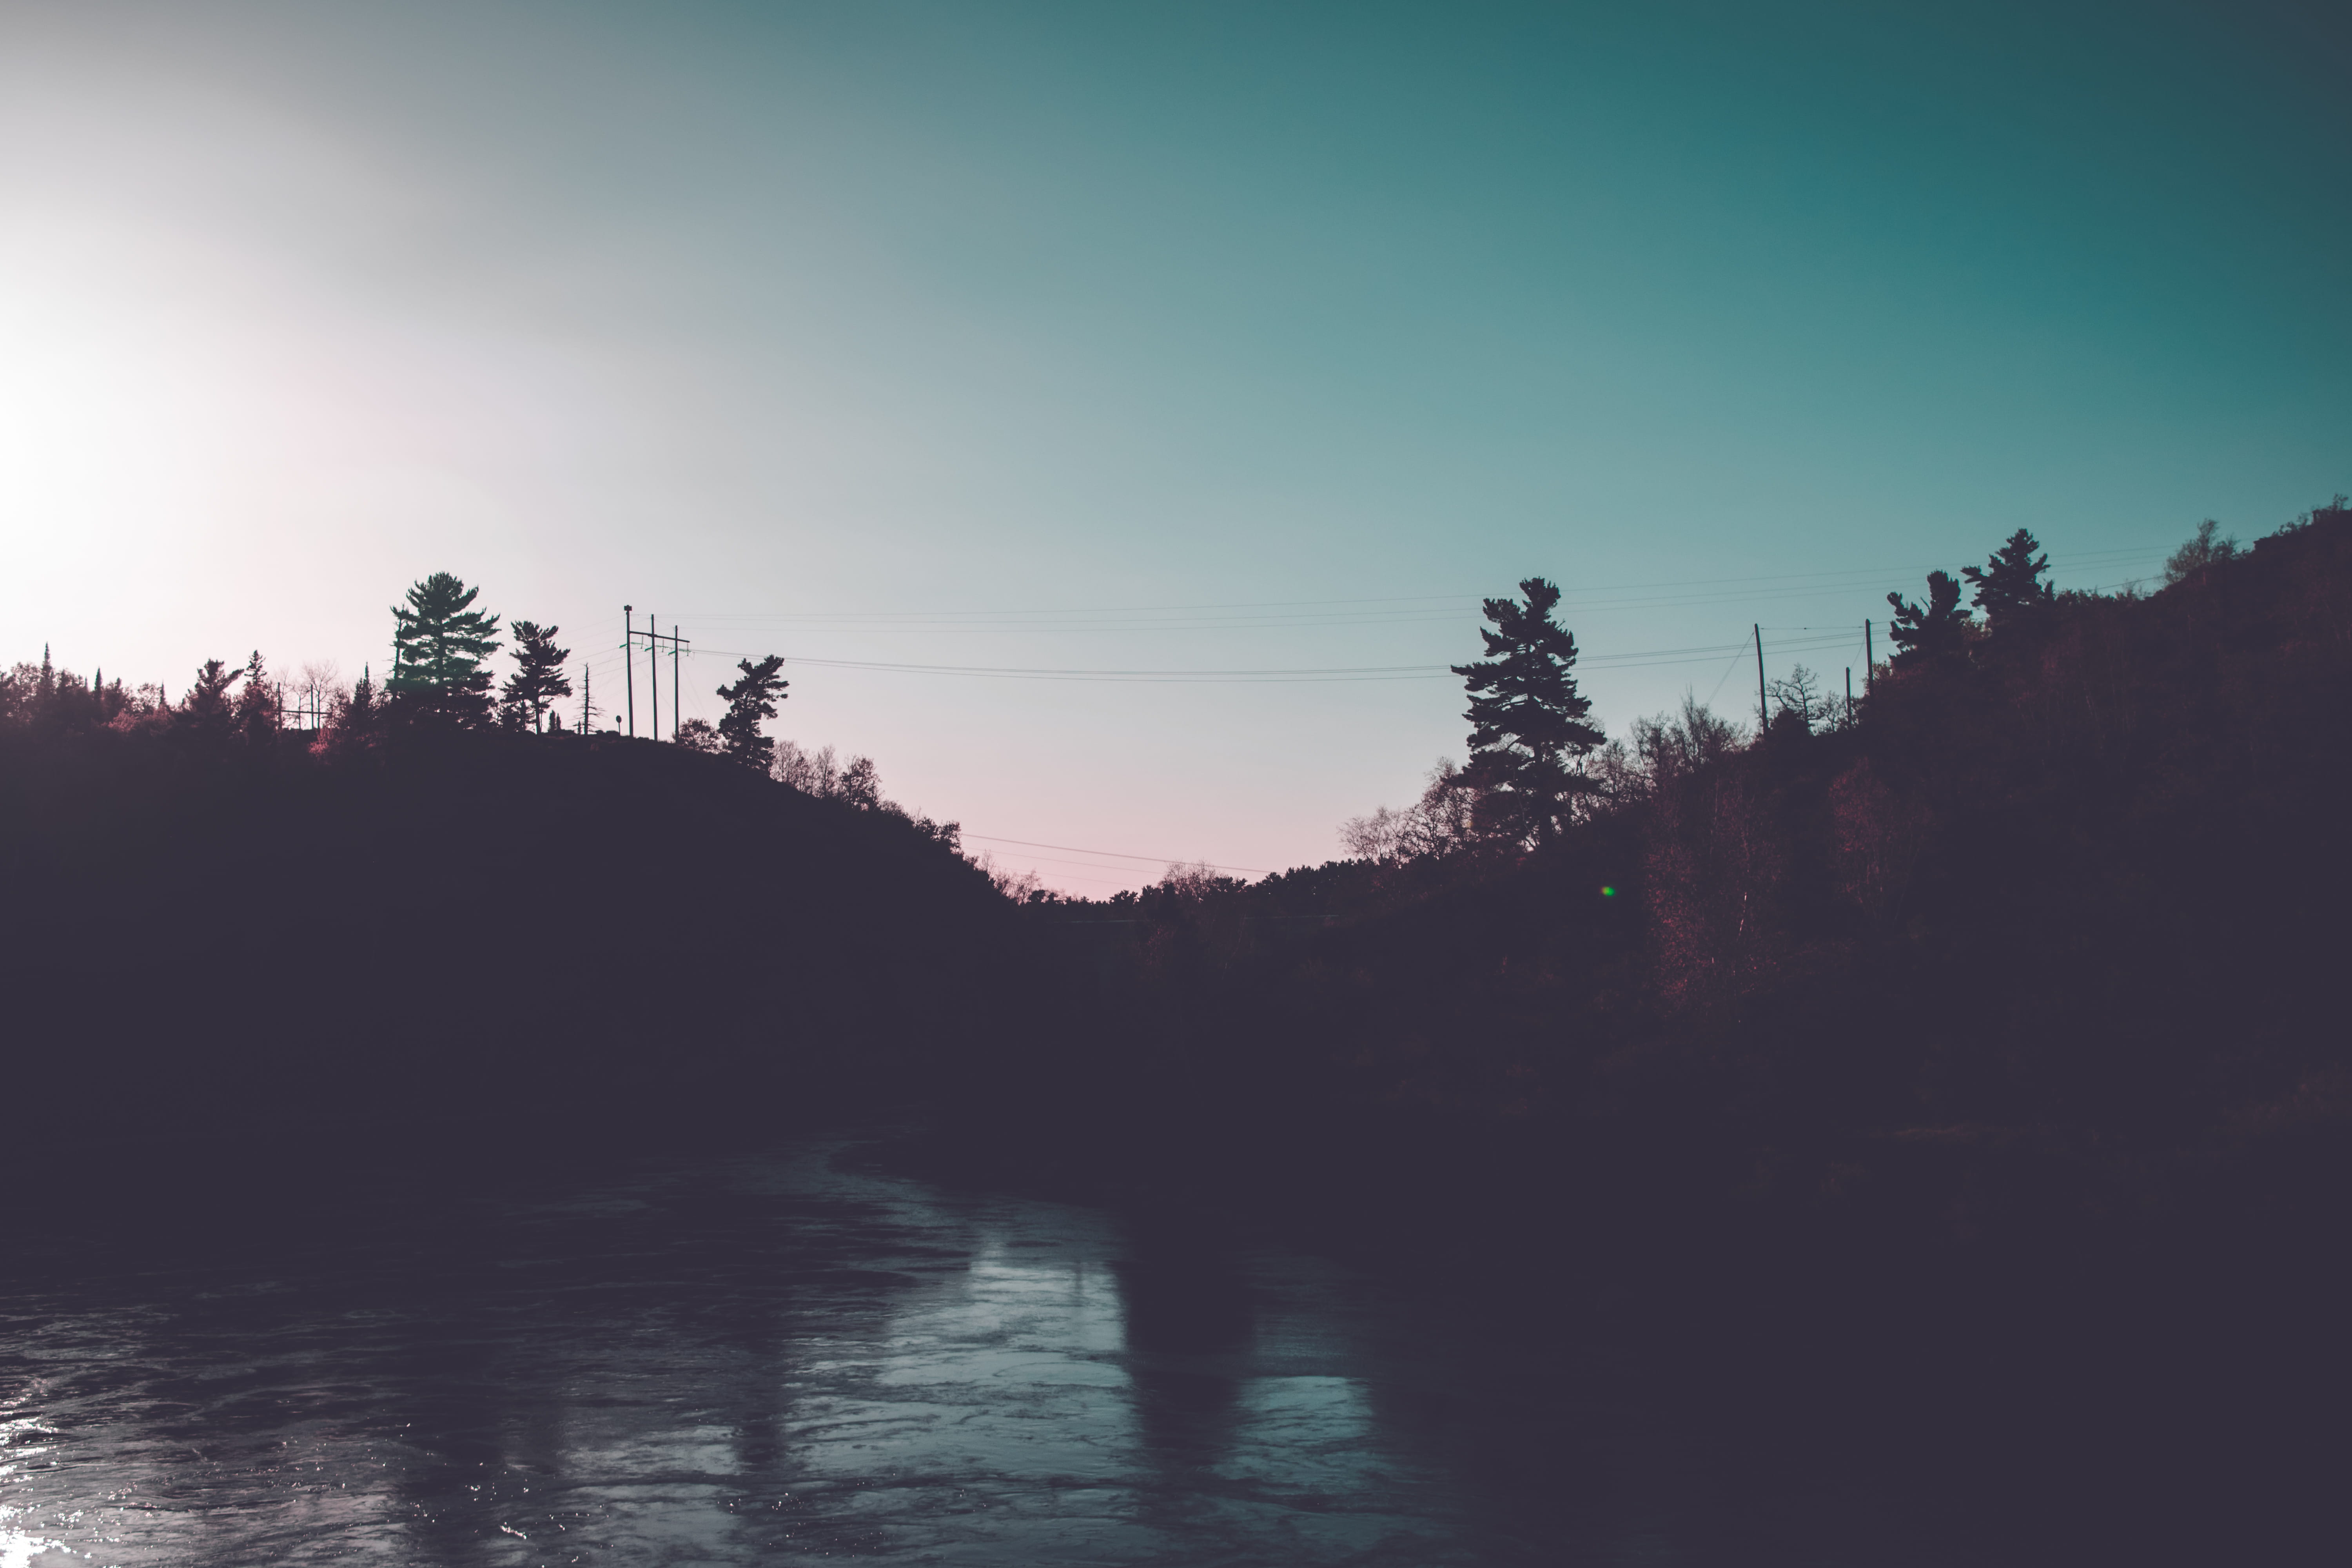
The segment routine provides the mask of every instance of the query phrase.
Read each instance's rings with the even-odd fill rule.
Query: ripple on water
[[[40,1290],[15,1298],[0,1328],[0,1568],[69,1560],[96,1565],[722,1563],[827,1555],[961,1563],[1416,1564],[1623,1561],[1662,1542],[1677,1471],[1653,1431],[1485,1330],[1412,1304],[1335,1264],[1045,1203],[948,1194],[914,1181],[845,1170],[824,1151],[686,1165],[519,1201],[458,1200],[424,1211],[397,1203],[288,1238],[124,1260],[64,1253]],[[1717,1561],[1686,1542],[1674,1561]]]

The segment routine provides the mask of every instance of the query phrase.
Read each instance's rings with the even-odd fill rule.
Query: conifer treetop
[[[780,676],[783,657],[772,654],[756,662],[747,658],[739,661],[740,679],[716,691],[729,705],[716,731],[729,756],[764,773],[769,770],[775,742],[760,732],[761,721],[777,716],[777,703],[787,699],[789,682]]]
[[[1961,574],[1974,587],[1973,606],[1984,612],[1989,624],[1996,628],[2053,604],[2054,586],[2040,580],[2049,564],[2047,554],[2036,555],[2040,543],[2029,531],[2020,527],[1989,560],[1986,567],[1964,567]]]
[[[1889,636],[1898,650],[1891,662],[1900,668],[1956,656],[1965,652],[1970,623],[1968,614],[1959,608],[1960,582],[1950,574],[1939,570],[1929,573],[1925,604],[1907,603],[1896,591],[1886,596],[1893,612]]]
[[[386,692],[465,721],[478,722],[488,716],[489,678],[482,664],[498,647],[499,616],[471,608],[479,592],[446,572],[434,574],[407,591],[404,605],[393,605],[398,665],[385,685]]]
[[[1572,634],[1550,619],[1561,595],[1558,585],[1538,576],[1519,583],[1524,604],[1507,598],[1486,599],[1482,607],[1491,626],[1480,628],[1487,658],[1451,668],[1463,678],[1469,696],[1470,760],[1465,776],[1492,798],[1488,816],[1507,835],[1543,842],[1557,835],[1562,802],[1592,786],[1571,763],[1604,742],[1601,730],[1586,721],[1591,703],[1580,693],[1570,671],[1579,653]]]

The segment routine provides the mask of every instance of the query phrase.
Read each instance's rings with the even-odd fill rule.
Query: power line
[[[990,678],[1145,683],[1266,683],[1443,679],[1454,674],[1450,665],[1208,668],[1145,668],[1055,667],[998,667],[838,659],[799,656],[787,662],[806,666],[878,672]],[[1708,662],[1747,646],[1745,642],[1610,654],[1580,653],[1579,665],[1611,669],[1618,669]],[[1816,636],[1782,645],[1785,651],[1813,651],[1851,640],[1850,630],[1834,636]],[[709,649],[719,655],[740,656],[740,650]]]
[[[1137,683],[1223,683],[1245,684],[1440,679],[1451,676],[1445,666],[1336,667],[1322,668],[1211,669],[1199,670],[1095,669],[1040,667],[991,667],[911,664],[802,658],[788,660],[800,665],[866,671],[1006,679]]]
[[[1374,624],[1386,619],[1439,619],[1445,614],[1422,606],[1481,605],[1487,595],[1453,594],[1308,600],[969,610],[696,613],[693,618],[717,623],[789,622],[836,630],[850,629],[844,623],[868,623],[874,629],[1008,630],[1087,629],[1095,624],[1082,617],[1122,616],[1119,626],[1096,629],[1160,629],[1133,618],[1257,611],[1310,612],[1299,626],[1318,622]],[[1838,591],[1859,581],[1942,568],[1938,563],[1674,580],[1568,588],[1563,596],[1566,606],[1591,610],[1656,607],[1653,603],[1609,603],[1600,596],[1676,588],[1718,588],[1738,585],[1810,584],[1811,587],[1769,589],[1769,597]],[[2061,568],[2114,564],[2117,558],[2155,558],[2164,552],[2136,546],[2053,554],[2053,565]],[[1191,629],[1216,629],[1266,621],[1267,617],[1239,616],[1204,622]],[[1032,625],[985,627],[978,622],[1068,621],[1065,627]],[[1414,605],[1392,611],[1342,609],[1315,615],[1320,606]],[[1737,595],[1699,595],[1694,603]]]
[[[1113,866],[1096,861],[1066,859],[1055,857],[1031,854],[1019,858],[1022,861],[1033,864],[1076,867],[1086,869],[1118,873],[1127,879],[1147,874],[1131,868]]]
[[[1215,869],[1250,872],[1258,875],[1273,874],[1265,868],[1244,867],[1189,859],[1181,857],[1140,855],[1018,840],[985,835],[967,833],[961,837],[984,842],[1015,845],[1024,847],[1060,850],[1064,852],[1097,856],[1116,859],[1131,859],[1170,865],[1207,865]]]

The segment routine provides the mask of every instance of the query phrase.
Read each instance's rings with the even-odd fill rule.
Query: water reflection
[[[88,1238],[26,1258],[0,1328],[0,1568],[70,1561],[93,1564],[734,1563],[807,1554],[965,1563],[1382,1563],[1761,1561],[1756,1541],[1717,1552],[1690,1499],[1672,1497],[1673,1459],[1649,1463],[1655,1434],[1544,1351],[1322,1262],[1167,1222],[1134,1223],[1049,1204],[946,1194],[914,1182],[846,1170],[823,1148],[783,1158],[686,1166],[524,1199],[391,1203],[365,1218],[131,1256]]]

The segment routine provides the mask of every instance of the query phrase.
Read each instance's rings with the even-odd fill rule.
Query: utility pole
[[[674,628],[670,634],[659,634],[652,629],[653,623],[650,616],[647,635],[650,678],[654,683],[656,700],[656,718],[652,734],[658,740],[657,698],[658,658],[663,651],[669,652],[673,660],[673,741],[682,727],[681,679],[679,663],[684,647],[690,647],[690,639],[686,639]]]
[[[1853,721],[1853,700],[1852,691],[1851,667],[1845,667],[1844,674],[1845,679],[1845,697],[1846,717],[1849,726]]]
[[[1759,703],[1759,740],[1769,726],[1769,721],[1763,654],[1760,638],[1760,624],[1752,624],[1754,633],[1758,664]]]
[[[633,665],[634,639],[633,627],[630,618],[634,607],[625,604],[625,641],[623,647],[625,657],[625,680],[627,690],[627,732],[632,739],[635,735],[634,718],[634,668]]]
[[[593,705],[593,666],[583,665],[583,715],[581,722],[580,733],[583,736],[590,734]]]
[[[1874,656],[1871,620],[1866,618],[1864,623],[1865,641],[1865,690],[1867,691],[1874,676]]]
[[[658,637],[655,629],[657,624],[649,611],[648,624],[649,700],[651,708],[651,720],[648,737],[658,741]]]

